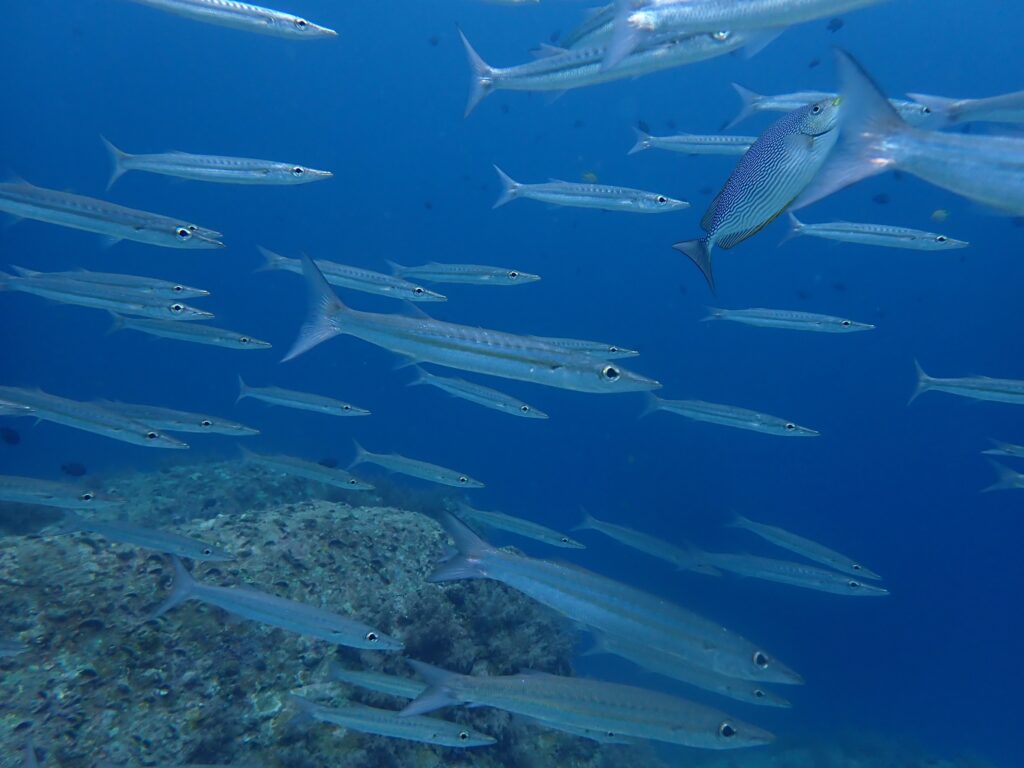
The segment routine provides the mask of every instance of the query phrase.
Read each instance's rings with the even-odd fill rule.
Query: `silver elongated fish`
[[[1017,457],[1024,457],[1024,446],[1010,443],[993,439],[990,440],[994,447],[983,451],[984,454]]]
[[[774,740],[768,732],[733,718],[715,709],[660,692],[596,680],[531,672],[516,675],[474,676],[462,675],[411,660],[410,664],[429,684],[428,690],[402,710],[403,715],[416,715],[453,705],[490,706],[556,726],[562,725],[707,749],[731,749],[763,745]]]
[[[1020,473],[992,460],[988,460],[997,474],[997,481],[983,489],[982,492],[989,492],[999,490],[1019,490],[1024,489],[1024,473]]]
[[[783,116],[764,132],[741,159],[726,183],[711,204],[700,223],[707,236],[700,239],[675,243],[673,247],[689,257],[704,275],[712,291],[715,287],[711,259],[713,246],[729,249],[758,233],[784,211],[812,180],[836,142],[840,99],[836,98],[804,106]]]
[[[555,337],[533,337],[549,345],[584,354],[595,356],[605,360],[618,359],[638,356],[640,352],[617,345],[605,342]]]
[[[891,106],[870,77],[848,53],[837,49],[836,54],[842,93],[841,140],[815,179],[794,204],[794,210],[808,205],[860,180],[891,170],[898,170],[984,205],[1015,215],[1024,214],[1024,138],[924,131],[907,124]]]
[[[492,547],[449,513],[439,518],[460,554],[439,566],[429,579],[436,582],[462,579],[483,578],[498,581],[526,595],[577,623],[614,637],[625,637],[653,648],[677,654],[691,663],[737,679],[794,684],[803,682],[801,677],[755,644],[712,621],[664,600],[612,579],[566,564],[523,556]]]
[[[541,57],[520,65],[504,68],[492,67],[483,60],[459,30],[472,72],[470,93],[464,115],[468,116],[484,97],[497,90],[562,93],[567,90],[644,75],[717,57],[755,43],[755,35],[718,30],[694,35],[667,35],[654,38],[611,70],[602,68],[606,50],[603,43],[597,41],[593,46],[575,48],[571,50],[545,46]]]
[[[348,308],[339,300],[313,262],[307,258],[303,262],[309,290],[311,311],[293,347],[284,359],[292,359],[328,339],[340,334],[352,335],[418,362],[432,363],[456,369],[583,392],[608,393],[657,389],[659,383],[592,356],[568,350],[536,338],[434,320],[430,318],[363,312]]]
[[[782,29],[797,24],[838,15],[845,12],[877,4],[884,0],[742,0],[638,0],[617,0],[612,34],[605,60],[605,67],[615,67],[653,35],[669,33],[692,33],[722,30]]]
[[[607,654],[617,655],[651,672],[736,700],[755,705],[782,708],[788,708],[792,705],[785,699],[756,682],[739,680],[723,676],[691,664],[674,654],[654,650],[641,644],[634,643],[624,638],[613,638],[595,632],[595,643],[584,655]]]
[[[43,273],[38,273],[14,267],[20,274],[16,276],[0,271],[0,291],[14,291],[30,294],[59,303],[105,310],[117,313],[175,321],[205,320],[214,317],[212,313],[189,306],[178,299],[156,297],[115,286],[48,277]]]
[[[208,296],[209,291],[170,281],[142,276],[88,271],[83,269],[44,273],[51,278],[61,278],[66,280],[120,287],[131,291],[156,297],[176,299],[198,298]]]
[[[32,409],[26,414],[36,418],[137,445],[154,448],[187,449],[188,445],[151,426],[112,412],[95,403],[82,402],[46,393],[39,389],[0,387],[0,400],[11,402]]]
[[[213,183],[259,185],[296,185],[329,179],[334,175],[330,172],[290,163],[235,157],[208,155],[200,155],[177,151],[157,154],[130,154],[123,151],[104,138],[104,142],[110,154],[113,166],[107,190],[126,172],[135,170],[179,178]]]
[[[461,379],[437,376],[416,367],[417,377],[409,386],[427,385],[437,388],[458,398],[510,415],[535,419],[548,419],[547,414],[513,397],[492,388]]]
[[[427,462],[402,456],[398,454],[376,454],[365,450],[357,441],[355,445],[356,455],[349,468],[365,463],[374,464],[394,473],[401,474],[431,482],[455,487],[474,488],[483,488],[484,484],[463,473]]]
[[[427,685],[418,679],[402,677],[378,672],[351,670],[332,660],[328,666],[327,676],[330,680],[344,683],[384,694],[407,699],[414,699],[427,689]]]
[[[104,400],[98,403],[108,410],[164,430],[175,432],[220,434],[239,437],[258,435],[260,430],[224,418],[149,405],[124,403]]]
[[[972,399],[1024,405],[1024,380],[1003,379],[980,376],[974,376],[954,378],[940,378],[929,376],[916,359],[915,364],[917,376],[917,386],[910,399],[911,403],[921,394],[928,391],[939,391]]]
[[[332,29],[315,24],[292,14],[234,0],[131,0],[132,2],[205,23],[273,36],[299,40],[312,40],[338,36],[336,32]]]
[[[931,111],[942,125],[955,125],[976,122],[990,122],[1015,124],[1024,123],[1024,90],[985,98],[953,98],[915,93],[906,94],[913,100]]]
[[[810,332],[835,333],[843,333],[873,330],[874,325],[834,316],[800,311],[763,308],[737,309],[727,309],[708,307],[709,314],[703,320],[725,320],[758,327],[792,330]]]
[[[115,313],[111,332],[126,329],[137,331],[158,337],[233,349],[266,349],[271,347],[270,343],[243,333],[207,325],[122,316]]]
[[[502,194],[492,207],[497,208],[519,198],[531,199],[554,205],[636,213],[664,213],[689,208],[689,203],[673,199],[661,194],[628,188],[588,183],[575,183],[556,180],[537,184],[523,184],[515,181],[494,165],[503,187]]]
[[[219,562],[233,560],[234,556],[226,551],[200,540],[167,531],[143,527],[120,521],[101,521],[83,517],[70,510],[64,509],[64,519],[48,529],[47,534],[66,534],[78,532],[89,532],[114,542],[127,544],[159,552],[204,562]]]
[[[701,135],[685,133],[668,136],[653,136],[635,127],[636,143],[629,151],[630,155],[650,149],[657,149],[692,155],[743,155],[756,140],[756,137],[746,136],[714,135]]]
[[[778,417],[734,406],[697,400],[668,400],[649,395],[646,413],[657,411],[667,411],[694,420],[778,436],[797,437],[819,437],[819,432]]]
[[[5,475],[0,475],[0,500],[4,501],[53,507],[64,509],[107,509],[122,504],[124,500],[107,496],[91,488],[33,478]]]
[[[468,264],[448,264],[433,262],[418,266],[405,266],[388,260],[389,265],[394,273],[404,278],[411,277],[430,282],[439,283],[504,286],[522,285],[541,280],[540,276],[516,269]]]
[[[374,490],[374,486],[352,475],[343,469],[325,466],[315,462],[285,455],[269,455],[256,453],[247,449],[241,448],[243,459],[247,462],[259,465],[284,474],[291,475],[345,490]]]
[[[854,576],[800,563],[785,561],[745,554],[703,552],[701,556],[704,561],[720,569],[745,577],[759,579],[822,592],[859,597],[876,597],[888,595],[889,591],[883,587],[868,583]]]
[[[350,702],[338,707],[326,707],[293,694],[288,697],[302,713],[317,721],[341,726],[352,731],[454,748],[466,748],[486,746],[496,743],[496,739],[457,723],[424,716],[404,716],[398,712]]]
[[[171,594],[146,619],[153,620],[186,601],[195,600],[214,606],[234,615],[299,634],[324,640],[330,643],[356,648],[390,651],[401,651],[404,645],[398,640],[354,619],[317,607],[246,587],[223,587],[197,581],[185,568],[177,557],[173,557],[174,579]]]
[[[624,545],[669,563],[681,570],[692,570],[711,575],[721,575],[718,571],[701,562],[687,549],[671,544],[663,539],[645,534],[628,527],[596,519],[588,513],[584,513],[584,520],[573,530],[590,530],[597,531]]]
[[[0,211],[18,218],[26,218],[103,235],[112,242],[124,239],[165,247],[185,249],[208,249],[224,247],[219,232],[200,227],[187,221],[129,208],[102,200],[40,187],[21,181],[0,183]]]
[[[513,534],[538,541],[558,548],[579,549],[584,549],[585,545],[565,534],[529,520],[496,511],[478,510],[464,503],[459,503],[456,508],[456,514],[460,519],[488,527],[503,530]]]
[[[738,516],[729,524],[733,527],[746,530],[777,546],[846,574],[873,580],[880,580],[881,576],[864,566],[860,562],[816,542],[778,527],[753,521],[743,516]]]
[[[413,302],[429,302],[446,301],[447,297],[399,277],[352,266],[324,260],[316,260],[315,263],[330,285]],[[257,271],[276,270],[290,271],[302,275],[303,271],[302,260],[282,256],[259,246],[257,247],[264,258],[264,263]]]
[[[27,647],[23,644],[17,641],[0,638],[0,658],[9,658],[20,654],[26,651]]]
[[[248,398],[258,400],[269,404],[334,416],[363,416],[370,415],[370,411],[330,397],[272,386],[266,387],[255,387],[248,385],[239,375],[239,395],[236,402]]]
[[[835,241],[922,251],[940,251],[957,249],[969,246],[968,242],[955,239],[942,234],[902,227],[884,225],[846,222],[836,222],[813,224],[802,223],[793,213],[789,213],[790,230],[787,240],[797,236],[811,236]]]
[[[731,84],[742,101],[742,107],[736,116],[724,127],[727,131],[755,114],[766,112],[789,112],[811,103],[826,100],[833,100],[839,96],[835,93],[816,91],[806,91],[775,95],[765,95],[755,92],[736,83]],[[905,120],[912,125],[932,128],[941,125],[939,119],[928,106],[918,102],[898,99],[889,99],[890,103]]]

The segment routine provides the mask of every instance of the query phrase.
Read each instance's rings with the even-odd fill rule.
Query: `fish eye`
[[[348,483],[351,485],[357,485],[358,483],[358,481],[354,478],[352,478],[348,480]]]
[[[607,380],[613,382],[617,381],[621,376],[620,370],[613,366],[609,365],[603,368],[601,372],[603,377]]]
[[[305,169],[299,166],[291,168],[291,172],[293,176],[301,176],[305,173]]]
[[[202,554],[208,556],[213,554],[213,552],[211,548],[207,547],[202,550]]]
[[[862,570],[862,566],[858,564],[855,563],[851,565],[851,569],[859,571]]]
[[[90,501],[95,498],[95,494],[87,491],[81,494],[79,498],[83,501]]]
[[[753,656],[753,661],[758,668],[766,669],[769,665],[769,659],[764,653],[756,650]]]
[[[191,230],[183,227],[179,227],[176,231],[176,235],[179,240],[185,241],[189,240],[192,236],[192,232]]]
[[[200,422],[200,426],[205,427],[209,427],[213,425],[212,421],[208,419],[204,419]]]
[[[170,309],[172,312],[177,314],[183,312],[185,308],[182,304],[175,303],[175,304],[170,305]]]
[[[724,722],[719,725],[718,731],[720,735],[724,738],[731,738],[736,735],[737,731],[729,722]]]
[[[844,327],[850,327],[851,325],[851,321],[847,320],[842,320],[840,324]]]
[[[251,342],[251,341],[250,337],[244,336],[240,337],[239,337],[238,341],[243,344],[247,344]]]
[[[417,287],[413,289],[413,293],[417,295],[421,295],[425,292],[423,288],[421,287]]]
[[[184,291],[184,286],[179,285],[175,285],[172,289],[173,292],[179,293]]]
[[[820,113],[822,109],[820,105],[817,104],[812,107],[811,112],[811,113],[816,115]]]
[[[468,482],[468,478],[465,476],[461,476],[457,478],[457,481],[461,484],[469,483]]]
[[[379,641],[379,637],[377,633],[371,631],[366,634],[365,639],[372,643]]]
[[[461,741],[466,741],[469,739],[469,735],[471,735],[466,731],[460,731],[458,734],[458,739]]]
[[[567,543],[569,542],[569,538],[564,536],[560,538],[560,541],[563,543]]]
[[[855,580],[849,580],[847,583],[850,588],[854,589],[858,589],[863,586],[861,583]]]
[[[346,411],[350,411],[352,406],[347,404],[342,407],[342,410]]]
[[[786,431],[792,431],[796,429],[796,425],[792,423],[785,423],[784,427]]]
[[[754,689],[753,693],[756,698],[761,698],[765,697],[766,693],[761,689]]]
[[[612,353],[616,353],[620,351],[618,347],[613,345],[608,348],[608,352]]]
[[[711,34],[712,39],[719,42],[723,42],[729,39],[732,33],[728,31],[721,31]]]
[[[520,411],[524,413],[528,413],[530,411],[530,407],[528,405],[524,404],[525,405],[520,406]]]
[[[154,431],[150,431],[145,434],[145,438],[149,440],[153,440],[159,438],[159,433]]]
[[[519,276],[519,272],[512,270],[507,273],[507,277],[514,280],[518,278]]]
[[[922,113],[928,115],[932,114],[932,111],[930,107],[925,106],[921,109]]]
[[[941,243],[947,242],[947,237],[942,235],[938,235],[937,237],[936,235],[935,241]]]
[[[656,198],[656,202],[660,204],[663,204],[667,202],[667,198],[666,197],[662,195],[658,195]]]
[[[308,22],[301,18],[295,18],[294,21],[294,25],[298,28],[303,30],[307,28]]]

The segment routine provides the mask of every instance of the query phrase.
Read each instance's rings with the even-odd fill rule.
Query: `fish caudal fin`
[[[146,621],[153,620],[190,598],[193,592],[196,582],[177,556],[171,556],[174,567],[174,580],[170,595],[155,609],[146,617]]]
[[[727,310],[719,308],[712,307],[706,307],[708,314],[701,319],[702,322],[706,322],[725,318],[727,315]]]
[[[636,142],[632,148],[628,151],[627,155],[632,155],[642,151],[650,149],[652,147],[651,136],[644,131],[638,128],[633,128],[636,135]]]
[[[678,242],[672,247],[685,255],[701,270],[713,294],[715,291],[715,284],[712,270],[711,253],[712,248],[709,239],[703,239]]]
[[[780,246],[793,239],[803,234],[803,231],[805,226],[792,212],[788,212],[789,228],[786,234],[779,243]]]
[[[129,159],[131,155],[121,150],[103,136],[100,137],[108,151],[113,166],[106,189],[109,190],[118,179],[129,169],[124,166],[125,160]]]
[[[405,364],[412,367],[416,377],[406,385],[409,386],[416,386],[428,384],[428,378],[429,374],[417,365],[415,361]]]
[[[466,524],[450,513],[446,512],[437,517],[439,522],[454,542],[458,552],[456,556],[438,566],[428,578],[429,582],[435,582],[485,577],[479,562],[480,558],[493,550],[489,544],[474,533]]]
[[[472,76],[469,96],[463,117],[468,117],[480,102],[493,90],[494,70],[479,56],[460,27],[458,31],[472,70]]]
[[[347,309],[338,298],[322,273],[310,257],[304,254],[301,259],[303,266],[303,274],[306,278],[309,298],[309,313],[305,322],[300,329],[299,335],[288,354],[283,358],[282,363],[291,360],[330,338],[341,333],[336,324],[335,316]]]
[[[455,694],[452,689],[452,683],[460,676],[455,673],[421,662],[411,659],[407,659],[408,663],[423,680],[428,683],[428,688],[401,711],[401,715],[406,716],[421,715],[438,709],[463,703]]]
[[[573,531],[586,530],[594,530],[595,528],[596,519],[586,510],[581,507],[581,511],[583,515],[582,520],[572,529]]]
[[[358,441],[353,440],[355,455],[348,467],[350,469],[365,462],[369,461],[371,456],[369,452],[364,449]]]
[[[386,263],[390,271],[394,275],[401,275],[405,273],[409,268],[392,260],[385,259],[385,263]]]
[[[645,406],[639,417],[642,418],[656,411],[661,410],[663,402],[662,399],[649,392],[644,393],[645,401]]]
[[[854,58],[844,51],[837,49],[836,56],[841,85],[839,113],[840,131],[839,141],[816,176],[792,205],[793,211],[802,208],[858,181],[884,172],[892,167],[895,161],[892,138],[914,130],[900,116],[875,83]]]
[[[254,271],[258,272],[285,269],[288,261],[285,257],[270,250],[262,246],[257,245],[257,249],[264,259],[263,263]]]
[[[931,388],[933,381],[932,377],[928,376],[919,363],[915,358],[914,362],[917,379],[916,387],[909,400],[908,404],[912,403],[917,397]]]
[[[1015,471],[996,461],[988,460],[997,474],[997,481],[991,485],[983,489],[982,492],[989,492],[999,490],[1011,490],[1024,488],[1024,474]]]
[[[496,165],[493,166],[497,173],[502,186],[502,193],[492,207],[496,209],[508,203],[516,198],[522,185],[514,180],[505,173]]]
[[[239,375],[238,378],[239,393],[236,399],[236,403],[245,398],[249,395],[251,389],[244,381],[241,375]]]
[[[733,128],[754,115],[757,110],[756,106],[762,95],[737,83],[733,82],[731,85],[741,100],[741,106],[734,118],[723,126],[723,130],[728,130]]]

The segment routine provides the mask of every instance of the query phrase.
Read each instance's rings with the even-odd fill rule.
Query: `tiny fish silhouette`
[[[8,427],[0,428],[0,438],[6,445],[16,445],[20,443],[21,439],[19,432],[12,428]]]

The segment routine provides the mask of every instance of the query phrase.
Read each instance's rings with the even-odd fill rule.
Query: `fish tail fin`
[[[309,298],[309,313],[291,349],[281,361],[285,362],[291,360],[330,338],[341,333],[334,318],[338,314],[348,310],[335,293],[317,266],[308,255],[302,254],[303,273],[306,278]]]
[[[572,531],[587,530],[593,530],[596,522],[595,518],[585,509],[581,506],[580,510],[583,516],[579,524],[573,527]]]
[[[732,87],[739,97],[741,101],[741,106],[734,118],[723,126],[723,130],[729,130],[748,119],[755,114],[757,102],[762,98],[761,94],[745,87],[733,81]]]
[[[454,557],[438,566],[427,580],[431,582],[478,578],[484,577],[479,558],[494,550],[489,544],[473,532],[466,524],[450,513],[440,514],[439,522],[454,542],[458,552]]]
[[[712,268],[712,246],[707,238],[678,242],[672,247],[685,255],[701,270],[713,294],[715,291],[715,283]]]
[[[322,708],[318,704],[295,694],[288,694],[288,701],[296,708],[296,715],[292,722],[297,725],[302,725],[307,724],[316,719],[315,715]]]
[[[915,389],[908,401],[908,405],[914,401],[921,394],[931,389],[934,379],[925,372],[918,360],[915,359],[914,362],[917,380]]]
[[[354,459],[349,463],[348,469],[352,468],[368,461],[370,457],[370,453],[364,448],[361,445],[357,440],[353,439],[353,443],[355,454]]]
[[[41,272],[11,264],[10,267],[17,276],[22,277],[30,277],[44,274]]]
[[[602,71],[611,70],[619,64],[638,47],[642,39],[642,34],[639,28],[632,23],[630,17],[634,9],[632,0],[615,0],[614,7],[614,15],[612,21],[612,35],[605,48],[605,53],[601,66]]]
[[[392,260],[386,259],[385,262],[389,268],[392,274],[397,275],[401,275],[409,268]]]
[[[83,530],[84,519],[72,509],[62,509],[62,518],[47,529],[47,533],[57,535],[67,534]]]
[[[246,383],[241,375],[238,375],[238,383],[239,393],[236,399],[236,403],[247,397],[249,395],[251,388]]]
[[[708,314],[701,319],[702,322],[706,322],[715,320],[725,318],[727,314],[727,310],[709,306],[706,309]]]
[[[409,386],[425,385],[428,381],[428,373],[413,362],[411,365],[415,374],[415,378],[406,385]]]
[[[982,451],[983,454],[994,455],[1005,455],[1007,450],[1011,447],[1007,442],[989,438],[989,442],[993,445],[993,448]]]
[[[780,246],[803,234],[805,224],[798,219],[792,212],[787,212],[789,224],[789,228],[786,234],[779,243]]]
[[[644,392],[645,401],[645,405],[643,410],[640,415],[640,419],[656,411],[661,410],[663,403],[662,399],[650,392]]]
[[[737,513],[732,518],[726,525],[729,527],[744,529],[749,529],[752,521],[744,516]]]
[[[257,249],[263,258],[263,263],[254,271],[259,272],[282,269],[286,261],[286,257],[257,244]]]
[[[112,321],[111,325],[106,332],[109,335],[117,332],[126,328],[126,321],[124,317],[111,311],[110,314]]]
[[[459,675],[441,668],[411,659],[407,659],[408,663],[421,678],[428,684],[428,688],[399,713],[404,716],[420,715],[438,709],[463,703],[452,690],[452,683],[458,679]]]
[[[0,270],[0,290],[6,290],[10,289],[10,284],[16,280],[16,276],[12,274]]]
[[[989,492],[999,490],[1010,490],[1024,487],[1024,475],[996,461],[988,460],[997,474],[997,481],[991,485],[983,489],[982,492]]]
[[[597,631],[591,630],[592,639],[592,643],[581,655],[585,657],[610,654],[609,645],[607,638],[605,634]]]
[[[884,172],[892,167],[897,158],[892,139],[913,130],[900,116],[872,79],[854,58],[838,48],[836,54],[841,86],[840,123],[840,139],[816,176],[791,207],[795,210],[802,208],[858,181]]]
[[[642,151],[650,149],[652,147],[651,136],[646,132],[638,128],[633,128],[636,135],[636,142],[632,148],[628,151],[627,155],[632,155]]]
[[[110,156],[112,164],[112,169],[106,189],[110,190],[114,183],[128,170],[125,166],[124,162],[132,156],[117,147],[105,137],[101,135],[101,138]]]
[[[146,617],[145,621],[153,620],[185,601],[192,595],[196,581],[186,569],[178,557],[172,555],[172,560],[174,567],[174,579],[170,595]]]
[[[462,29],[457,28],[472,70],[472,76],[469,96],[463,117],[468,117],[476,107],[493,89],[493,79],[494,69],[484,61],[472,46]]]
[[[491,208],[497,208],[503,206],[517,197],[522,184],[515,181],[496,165],[493,166],[499,177],[502,187],[502,193]]]

